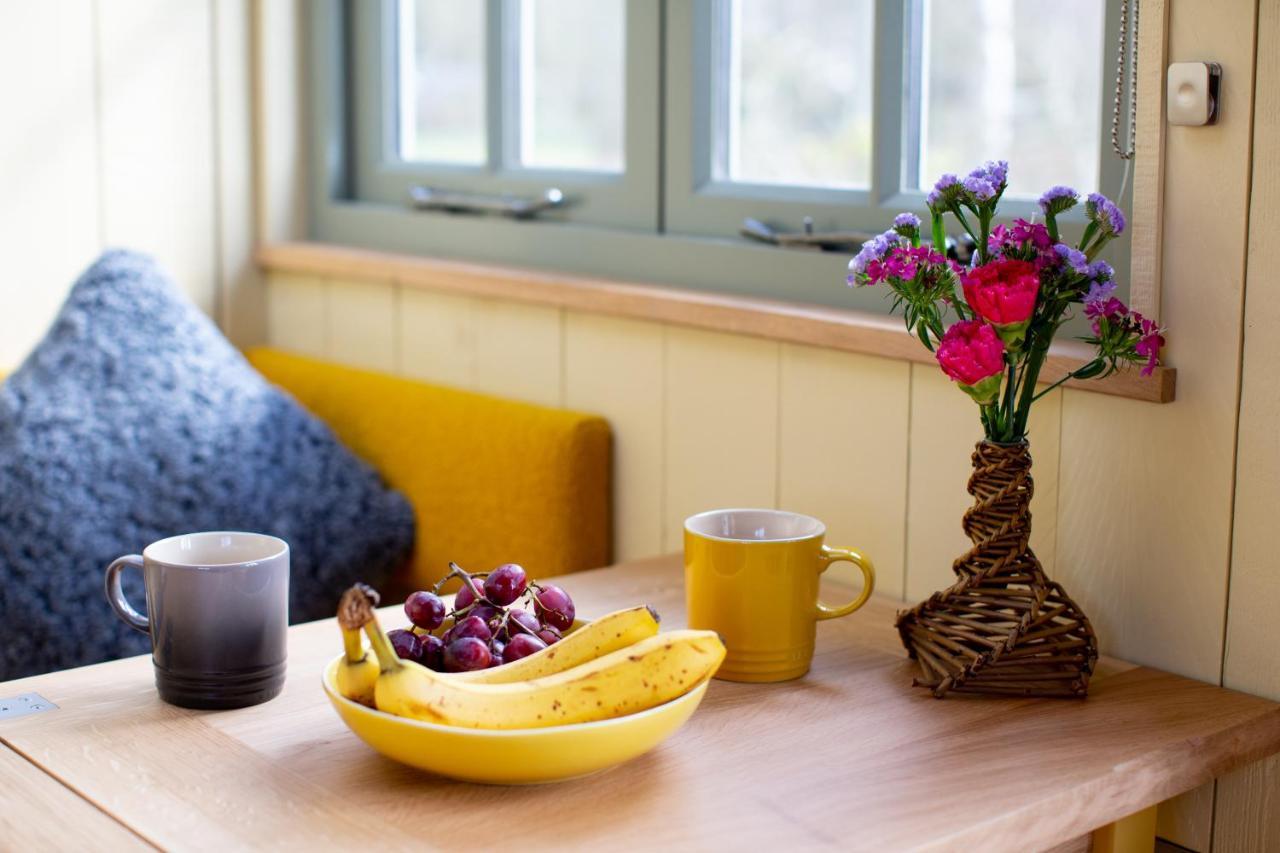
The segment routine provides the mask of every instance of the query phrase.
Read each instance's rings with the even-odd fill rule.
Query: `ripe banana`
[[[567,670],[531,680],[504,684],[478,684],[454,679],[398,657],[374,616],[372,604],[366,604],[360,615],[382,669],[375,686],[376,708],[396,715],[445,725],[490,729],[514,729],[535,728],[605,719],[634,713],[681,696],[716,672],[725,654],[724,646],[714,632],[685,630],[656,635]]]
[[[479,684],[500,684],[529,680],[565,671],[657,634],[659,629],[659,620],[655,611],[649,606],[638,606],[605,615],[574,631],[555,644],[528,656],[498,667],[447,675],[449,679]]]
[[[361,584],[344,594],[341,600],[337,618],[342,631],[345,654],[337,669],[336,680],[339,694],[349,699],[371,707],[375,707],[375,685],[381,669],[373,654],[364,648],[360,631],[363,623],[358,620],[357,614],[361,613],[362,602],[368,600],[373,607],[379,602],[378,594],[371,588]]]

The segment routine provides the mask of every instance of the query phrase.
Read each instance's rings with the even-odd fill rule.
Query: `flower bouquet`
[[[897,623],[904,645],[923,670],[917,684],[931,688],[939,698],[952,691],[1015,695],[1084,696],[1097,654],[1096,639],[1086,616],[1058,584],[1048,579],[1029,545],[1032,480],[1026,428],[1032,404],[1068,379],[1102,378],[1135,363],[1146,376],[1155,368],[1164,339],[1158,324],[1130,309],[1115,296],[1115,272],[1098,254],[1125,230],[1125,216],[1115,204],[1096,192],[1083,201],[1087,224],[1077,244],[1063,241],[1057,218],[1080,203],[1079,194],[1065,186],[1052,187],[1039,200],[1044,222],[1016,219],[1011,227],[994,223],[1007,183],[1008,164],[988,162],[964,178],[944,174],[927,197],[932,246],[922,244],[922,220],[908,212],[895,217],[892,229],[866,242],[849,265],[850,286],[888,286],[909,330],[934,354],[943,371],[977,403],[985,437],[976,447],[968,490],[975,499],[962,524],[974,546],[954,562],[957,583],[900,615]],[[1082,338],[1096,349],[1096,357],[1045,388],[1036,385],[1053,338],[1078,307],[1091,322],[1091,335]],[[970,266],[964,269],[934,247],[945,246],[945,216],[951,215],[977,244]]]

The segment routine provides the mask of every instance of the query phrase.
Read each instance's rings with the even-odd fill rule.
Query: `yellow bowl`
[[[651,750],[674,732],[695,712],[707,689],[707,681],[675,700],[634,714],[601,721],[533,729],[505,730],[481,730],[439,725],[391,715],[348,700],[338,693],[335,678],[341,655],[328,664],[323,675],[324,690],[344,723],[373,749],[394,760],[439,775],[470,782],[515,785],[549,782],[584,776],[624,762]]]

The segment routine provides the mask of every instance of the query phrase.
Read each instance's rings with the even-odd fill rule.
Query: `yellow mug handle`
[[[819,601],[817,605],[817,620],[823,620],[841,617],[856,611],[868,600],[874,589],[875,571],[872,562],[853,550],[834,548],[823,545],[819,558],[822,564],[820,572],[825,572],[833,563],[847,561],[857,565],[863,574],[865,582],[860,595],[850,603],[837,607],[831,607]]]

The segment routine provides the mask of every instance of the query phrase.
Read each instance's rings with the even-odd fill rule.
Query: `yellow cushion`
[[[520,562],[535,579],[609,564],[611,556],[611,433],[607,422],[599,417],[475,394],[260,348],[247,353],[252,365],[327,423],[347,446],[371,464],[414,505],[417,524],[417,545],[405,584],[421,589],[444,575],[451,559],[471,571],[486,571],[504,562]]]

